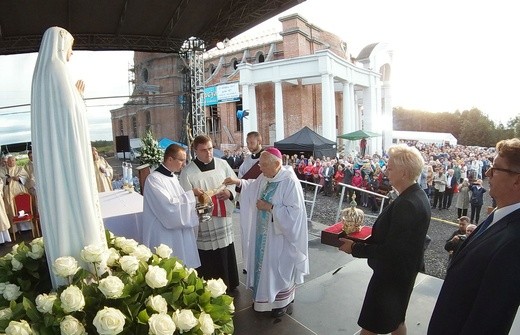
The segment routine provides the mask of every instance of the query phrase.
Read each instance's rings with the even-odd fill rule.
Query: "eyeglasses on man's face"
[[[497,171],[498,171],[511,174],[520,174],[520,172],[514,171],[509,169],[494,167],[492,164],[487,171],[486,173],[489,173],[490,175],[494,175],[494,172]]]

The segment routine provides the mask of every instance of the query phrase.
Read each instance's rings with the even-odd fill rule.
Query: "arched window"
[[[210,75],[214,73],[216,68],[214,64],[210,64],[209,67],[209,69]]]
[[[236,70],[239,63],[240,63],[237,59],[233,59],[232,63],[233,65],[233,69]]]
[[[390,80],[391,69],[389,64],[387,63],[380,67],[381,81],[385,82]]]
[[[148,82],[149,78],[149,74],[147,69],[145,69],[147,68],[143,69],[142,74],[142,80],[146,83]]]
[[[137,132],[137,117],[134,115],[131,120],[132,122],[132,126],[133,138],[137,138],[138,137]]]
[[[119,121],[119,133],[120,135],[124,135],[124,132],[123,121],[121,118]]]
[[[263,53],[259,53],[257,57],[258,63],[262,63],[265,62],[265,57]]]
[[[151,115],[150,111],[146,111],[145,115],[146,121],[146,132],[151,131],[152,126],[151,123],[152,123],[151,120]]]

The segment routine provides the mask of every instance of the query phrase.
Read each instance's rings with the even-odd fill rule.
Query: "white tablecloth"
[[[112,191],[99,193],[100,204],[103,219],[106,229],[110,230],[114,235],[134,239],[140,243],[142,240],[142,222],[143,198],[139,193],[135,192],[129,193],[128,191],[119,189]]]

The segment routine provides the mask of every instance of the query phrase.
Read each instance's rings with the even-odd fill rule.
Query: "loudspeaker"
[[[130,152],[130,147],[129,136],[117,136],[115,137],[116,143],[116,152]]]

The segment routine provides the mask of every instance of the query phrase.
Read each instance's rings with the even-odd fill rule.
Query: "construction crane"
[[[181,137],[189,147],[194,137],[201,134],[206,134],[206,124],[204,94],[204,64],[203,55],[205,51],[205,44],[203,40],[195,37],[191,37],[185,41],[182,47],[179,51],[179,55],[184,62],[184,90],[185,94],[182,103],[183,103],[184,113],[182,132],[183,132]]]

